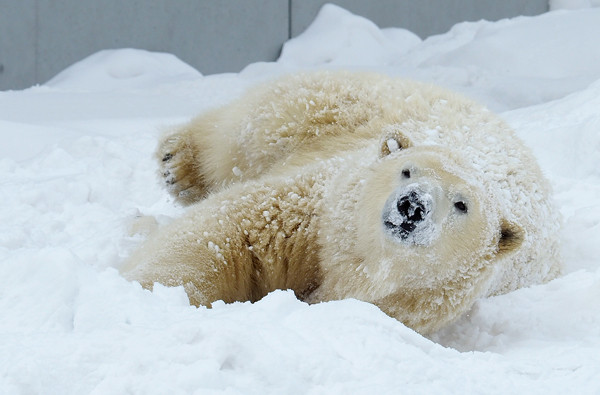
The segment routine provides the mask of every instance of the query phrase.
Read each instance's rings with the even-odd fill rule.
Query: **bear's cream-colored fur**
[[[192,304],[209,306],[213,301],[256,301],[274,289],[292,289],[300,299],[313,303],[352,297],[378,305],[382,310],[423,334],[435,331],[467,311],[477,298],[506,292],[554,278],[560,271],[558,240],[559,218],[550,201],[549,187],[533,157],[505,123],[478,104],[440,88],[369,73],[315,72],[291,75],[254,88],[237,101],[204,114],[164,137],[157,151],[161,174],[171,193],[183,204],[192,204],[186,214],[149,238],[122,268],[123,275],[151,289],[155,281],[170,286],[183,285]]]

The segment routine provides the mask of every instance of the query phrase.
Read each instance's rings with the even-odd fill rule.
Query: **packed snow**
[[[551,12],[540,16],[457,24],[447,33],[422,40],[404,29],[380,29],[370,21],[333,5],[326,6],[305,33],[287,42],[278,62],[252,64],[240,73],[205,76],[171,55],[130,49],[103,51],[69,67],[46,84],[21,91],[0,92],[0,281],[0,394],[186,394],[191,393],[264,394],[481,393],[600,394],[600,39],[600,10],[596,0],[553,0]],[[295,299],[290,291],[276,291],[257,303],[218,304],[212,309],[190,307],[183,289],[158,286],[152,293],[122,279],[117,269],[143,239],[151,225],[167,223],[185,210],[173,203],[158,182],[152,152],[162,129],[183,122],[201,111],[231,101],[255,83],[280,74],[307,68],[365,69],[437,83],[476,98],[501,114],[534,152],[554,188],[556,200],[564,217],[563,248],[565,267],[563,276],[549,283],[478,301],[469,313],[428,340],[365,302],[346,300],[309,306]],[[151,218],[149,226],[140,226],[140,218]]]

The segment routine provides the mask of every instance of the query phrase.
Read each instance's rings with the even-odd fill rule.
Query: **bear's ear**
[[[518,249],[522,244],[524,240],[524,233],[523,229],[519,226],[513,223],[503,219],[501,223],[500,235],[498,243],[498,254],[504,254],[509,253]]]
[[[411,141],[402,134],[398,132],[394,132],[384,136],[380,143],[380,157],[382,158],[392,153],[412,146]]]

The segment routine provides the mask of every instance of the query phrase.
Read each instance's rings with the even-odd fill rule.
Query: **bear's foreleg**
[[[227,302],[253,300],[253,285],[252,274],[254,261],[252,252],[245,247],[244,235],[231,232],[229,226],[224,227],[216,220],[197,212],[192,212],[161,229],[147,240],[141,248],[121,267],[121,272],[125,278],[139,282],[144,288],[152,289],[155,282],[168,286],[183,286],[189,298],[191,304],[208,306],[216,300],[223,300]]]
[[[189,210],[187,214],[156,233],[131,258],[120,271],[126,278],[140,282],[146,288],[151,289],[155,282],[168,286],[183,286],[192,304],[209,306],[213,301],[256,301],[275,289],[293,289],[300,298],[304,299],[320,285],[320,281],[317,235],[318,218],[316,206],[321,200],[318,194],[314,195],[314,177],[300,178],[296,183],[278,182],[272,185],[256,184],[241,185],[211,196]]]

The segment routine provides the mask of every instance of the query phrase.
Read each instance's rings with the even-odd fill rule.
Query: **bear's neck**
[[[364,300],[376,290],[365,290],[363,285],[369,281],[366,274],[361,268],[363,251],[358,251],[357,238],[361,231],[362,224],[357,219],[356,211],[360,206],[359,201],[364,192],[365,185],[364,181],[365,173],[357,170],[368,167],[368,163],[356,163],[366,161],[365,155],[356,155],[339,162],[328,183],[323,193],[323,202],[321,209],[320,230],[318,234],[318,240],[320,247],[319,256],[323,285],[311,297],[310,302],[315,302],[352,297]]]

